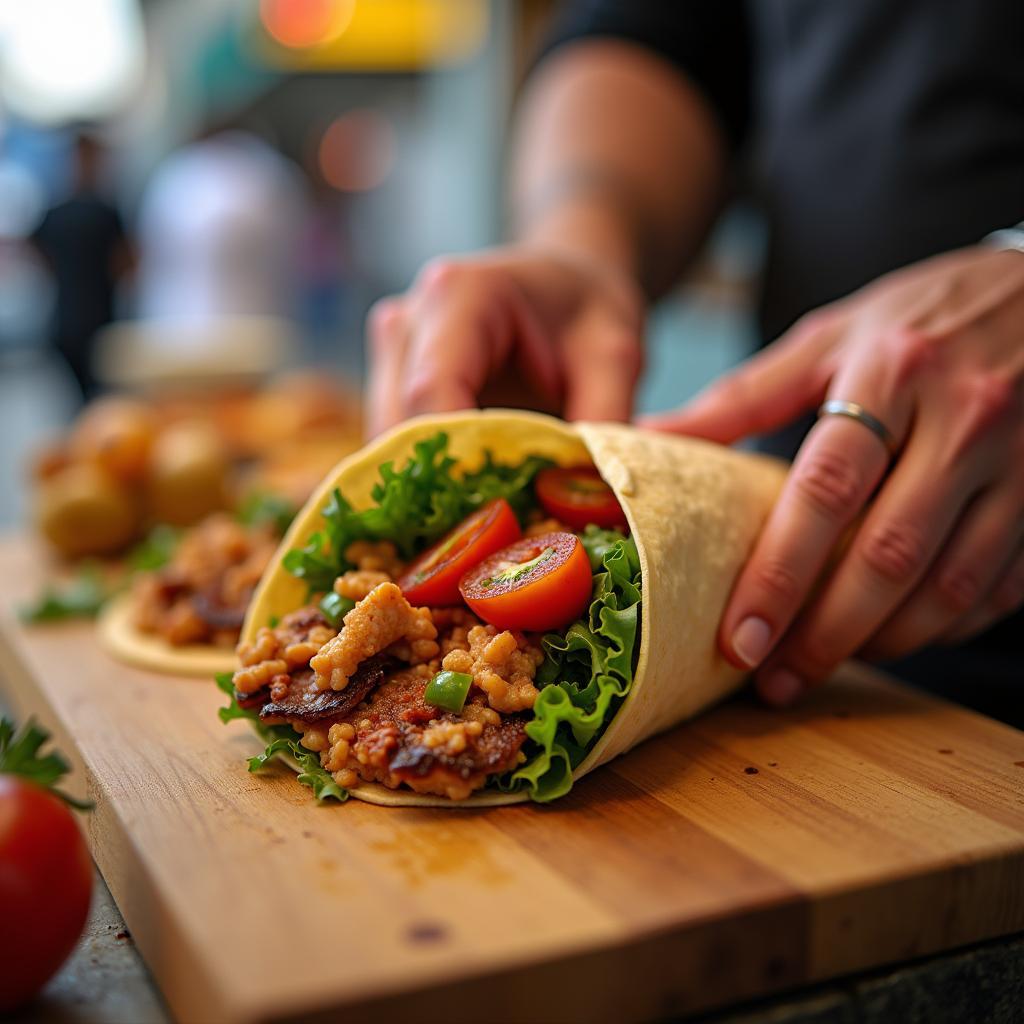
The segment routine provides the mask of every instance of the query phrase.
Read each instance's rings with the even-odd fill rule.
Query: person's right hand
[[[371,361],[367,428],[372,436],[412,415],[477,407],[482,394],[516,373],[532,393],[534,403],[560,411],[567,419],[629,420],[642,359],[643,296],[628,276],[604,263],[541,244],[517,244],[466,256],[438,258],[425,266],[408,292],[380,300],[369,313],[368,334]]]

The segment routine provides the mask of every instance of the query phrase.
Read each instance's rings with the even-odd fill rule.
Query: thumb
[[[768,432],[784,425],[824,399],[832,372],[829,352],[843,331],[843,323],[838,316],[799,325],[764,350],[708,386],[692,400],[676,410],[645,416],[639,419],[639,425],[649,429],[695,436],[729,445],[747,436]]]

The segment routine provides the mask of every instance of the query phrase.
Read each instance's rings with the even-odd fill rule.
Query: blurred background
[[[304,366],[336,374],[355,406],[364,370],[363,319],[374,299],[405,287],[426,258],[492,244],[502,238],[504,144],[511,105],[556,5],[548,0],[33,0],[0,3],[0,435],[0,525],[18,522],[28,511],[28,462],[46,441],[66,430],[85,401],[109,389],[147,393],[200,381],[226,390]],[[648,365],[641,400],[643,409],[666,408],[684,399],[752,347],[748,295],[759,264],[760,234],[753,214],[736,209],[723,220],[698,268],[651,317]]]

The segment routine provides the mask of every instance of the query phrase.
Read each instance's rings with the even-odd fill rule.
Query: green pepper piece
[[[473,679],[469,674],[444,670],[436,674],[428,684],[424,693],[424,700],[428,703],[439,708],[458,714],[462,711]]]
[[[319,604],[319,608],[332,626],[337,629],[341,627],[344,616],[355,606],[355,602],[332,591],[324,595]]]

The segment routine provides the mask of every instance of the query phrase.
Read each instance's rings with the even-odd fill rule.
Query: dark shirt
[[[845,295],[887,272],[935,254],[976,242],[989,232],[1024,220],[1024,4],[1019,0],[613,0],[577,0],[566,5],[552,45],[584,37],[611,36],[639,43],[675,65],[707,98],[743,165],[746,189],[767,218],[769,245],[760,303],[760,324],[765,341],[776,337],[805,312]]]
[[[1024,221],[1024,2],[1016,0],[577,0],[565,5],[549,48],[587,37],[612,37],[637,43],[669,62],[706,97],[732,148],[744,190],[765,215],[769,240],[759,305],[761,336],[770,342],[806,312],[848,294],[891,270],[975,242],[991,231]],[[896,671],[1024,726],[1020,686],[1024,678],[1024,613],[1019,613],[958,652],[933,651],[897,665]],[[807,417],[761,443],[763,448],[791,458],[811,421]]]
[[[96,330],[113,319],[115,281],[114,266],[116,254],[125,237],[122,221],[116,209],[107,201],[93,194],[81,193],[50,209],[33,235],[33,240],[52,267],[56,289],[56,302],[54,332],[57,339],[89,339]]]

